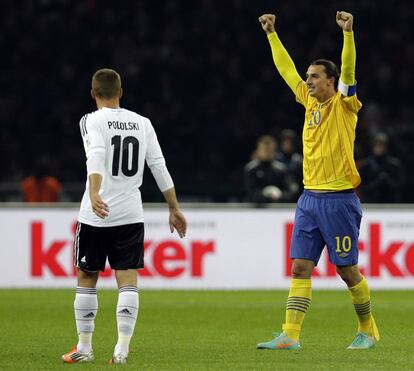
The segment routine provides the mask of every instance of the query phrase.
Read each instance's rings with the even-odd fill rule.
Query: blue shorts
[[[354,265],[358,263],[358,240],[362,211],[359,199],[354,192],[343,192],[321,193],[313,192],[305,190],[298,200],[290,251],[290,257],[293,259],[305,259],[314,261],[316,266],[319,260],[323,249],[326,245],[328,249],[329,259],[332,264],[340,266]]]

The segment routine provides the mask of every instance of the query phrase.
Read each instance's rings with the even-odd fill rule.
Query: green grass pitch
[[[373,309],[382,337],[376,348],[366,351],[350,351],[345,349],[353,339],[356,329],[356,318],[347,291],[314,291],[312,303],[303,327],[300,351],[259,351],[255,349],[256,343],[270,339],[273,331],[279,330],[283,319],[287,291],[163,291],[141,290],[139,318],[134,337],[131,343],[128,368],[143,370],[370,370],[414,370],[414,291],[372,291]],[[111,355],[116,339],[115,307],[117,298],[117,290],[98,290],[99,308],[93,340],[95,359],[94,364],[64,365],[60,358],[77,340],[73,315],[74,290],[63,289],[59,290],[0,290],[0,370],[57,370],[64,369],[101,370],[108,367],[117,368],[126,366],[109,366],[107,362]]]

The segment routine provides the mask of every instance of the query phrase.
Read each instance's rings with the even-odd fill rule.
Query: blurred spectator
[[[388,150],[389,140],[388,136],[383,133],[379,133],[374,137],[372,151],[372,155],[361,161],[359,171],[362,179],[362,183],[359,189],[362,202],[381,203],[394,203],[401,202],[404,183],[404,171],[402,166],[400,160],[390,155]]]
[[[279,202],[286,202],[291,201],[292,197],[291,187],[292,183],[288,176],[287,167],[282,163],[274,159],[278,142],[271,136],[265,135],[258,139],[256,149],[252,157],[254,158],[245,166],[244,175],[245,179],[246,201],[256,203]]]
[[[42,157],[35,162],[33,175],[28,176],[21,182],[21,186],[23,195],[23,200],[26,202],[58,202],[60,193],[62,187],[60,183],[55,177],[48,175],[49,166],[49,162],[46,157]]]
[[[293,201],[296,202],[299,195],[303,189],[303,158],[301,154],[297,150],[297,136],[294,130],[286,129],[281,132],[280,137],[280,149],[276,152],[275,159],[285,164],[290,178],[292,182],[291,188]]]

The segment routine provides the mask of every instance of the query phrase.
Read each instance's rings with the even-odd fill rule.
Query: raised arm
[[[343,95],[347,96],[354,95],[356,90],[355,70],[356,62],[356,53],[353,29],[353,18],[352,14],[342,11],[338,11],[336,14],[336,21],[338,25],[343,31],[344,40],[341,58],[341,74],[338,89]]]
[[[276,67],[282,77],[290,87],[294,94],[296,94],[296,89],[298,85],[302,80],[296,69],[295,65],[293,61],[284,47],[275,31],[275,15],[271,14],[265,14],[258,18],[263,29],[266,33],[268,37],[271,47],[273,59]]]

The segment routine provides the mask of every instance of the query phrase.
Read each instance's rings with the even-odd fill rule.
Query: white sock
[[[92,349],[92,334],[94,330],[94,322],[97,314],[98,308],[97,292],[96,288],[77,287],[75,296],[74,307],[77,331],[79,338],[77,346],[77,351],[83,353],[89,353]]]
[[[118,332],[118,341],[115,347],[114,353],[115,355],[122,353],[128,356],[129,348],[129,344],[133,334],[138,314],[139,304],[138,289],[134,286],[124,286],[119,289],[119,294],[116,312]]]

